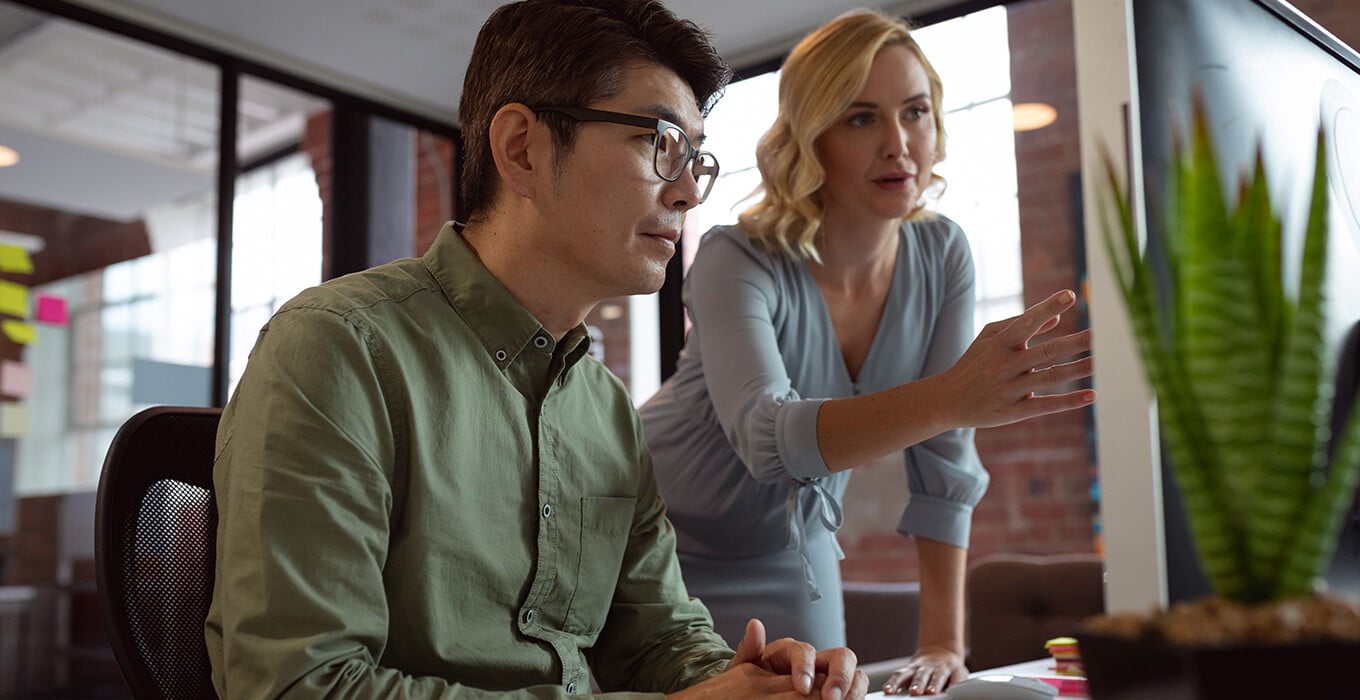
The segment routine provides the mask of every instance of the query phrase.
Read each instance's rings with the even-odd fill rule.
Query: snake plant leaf
[[[1281,542],[1281,555],[1287,555],[1288,566],[1280,567],[1278,583],[1282,595],[1302,595],[1311,590],[1311,583],[1323,564],[1326,553],[1317,552],[1331,514],[1324,506],[1326,495],[1327,394],[1323,389],[1325,339],[1324,294],[1328,239],[1328,192],[1326,174],[1325,134],[1319,130],[1312,196],[1303,250],[1297,305],[1286,339],[1278,390],[1280,399],[1271,444],[1271,471],[1263,487],[1280,502],[1281,510],[1291,498],[1292,511],[1277,516],[1272,510],[1269,534]]]
[[[1360,478],[1360,411],[1353,413],[1329,469],[1325,465],[1326,424],[1325,281],[1329,213],[1324,132],[1319,131],[1314,176],[1296,295],[1287,294],[1282,259],[1282,218],[1273,208],[1265,164],[1260,148],[1232,203],[1225,197],[1202,104],[1196,99],[1193,129],[1187,144],[1177,137],[1166,199],[1164,238],[1154,239],[1167,254],[1162,261],[1141,249],[1131,204],[1107,155],[1105,178],[1115,207],[1113,227],[1104,216],[1103,240],[1132,325],[1147,380],[1158,398],[1159,420],[1176,482],[1181,488],[1197,553],[1215,593],[1246,603],[1309,594],[1334,545],[1342,513]]]
[[[1342,516],[1360,484],[1360,409],[1360,399],[1358,397],[1340,437],[1324,482],[1317,491],[1315,499],[1303,513],[1304,519],[1297,530],[1296,543],[1278,584],[1281,596],[1306,595],[1315,580],[1326,568],[1330,554],[1336,546]]]
[[[1175,340],[1193,394],[1208,432],[1209,462],[1203,467],[1217,474],[1217,482],[1227,490],[1228,518],[1248,528],[1245,540],[1247,563],[1253,570],[1249,580],[1265,579],[1273,568],[1277,543],[1256,537],[1252,525],[1260,473],[1259,456],[1268,438],[1269,394],[1268,355],[1255,304],[1243,303],[1251,298],[1256,249],[1249,244],[1249,232],[1240,226],[1246,219],[1226,203],[1203,102],[1195,101],[1193,132],[1187,153],[1177,153],[1177,208],[1166,222],[1169,235],[1179,241],[1179,272],[1172,291],[1176,310]]]
[[[1203,468],[1210,462],[1208,434],[1189,391],[1190,385],[1172,343],[1173,336],[1162,328],[1154,280],[1154,264],[1140,248],[1129,198],[1125,195],[1108,154],[1104,159],[1107,183],[1116,209],[1117,233],[1108,225],[1109,217],[1104,216],[1103,240],[1126,304],[1148,382],[1158,396],[1164,438],[1173,463],[1182,467],[1175,472],[1188,509],[1203,515],[1190,521],[1191,531],[1205,571],[1216,590],[1225,591],[1225,595],[1240,596],[1243,584],[1239,575],[1247,560],[1242,533],[1228,516],[1229,510],[1225,491],[1214,472]]]

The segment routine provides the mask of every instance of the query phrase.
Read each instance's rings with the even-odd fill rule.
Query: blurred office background
[[[477,28],[498,1],[373,0],[209,3],[135,2],[0,0],[0,251],[0,319],[0,663],[0,697],[121,697],[121,683],[105,643],[92,581],[94,496],[103,457],[115,429],[131,414],[151,404],[222,405],[233,390],[259,327],[280,304],[308,285],[389,260],[423,253],[445,220],[458,218],[459,135],[454,118],[462,68]],[[919,38],[946,82],[949,159],[939,168],[951,184],[934,205],[968,231],[978,269],[978,325],[1013,314],[1060,288],[1081,289],[1085,281],[1071,0],[969,1],[872,2],[920,23]],[[857,3],[803,1],[747,17],[730,3],[674,0],[668,5],[714,30],[719,47],[740,73],[705,127],[724,170],[718,191],[688,221],[684,247],[661,294],[606,301],[589,317],[597,355],[643,402],[673,368],[685,325],[678,299],[680,275],[704,229],[733,220],[756,181],[752,149],[771,118],[780,57],[802,33]],[[1092,417],[1086,410],[978,432],[977,442],[993,484],[976,512],[970,554],[1099,552]],[[858,581],[914,580],[914,550],[894,529],[907,493],[899,458],[856,473],[846,504],[844,577]],[[1353,47],[1360,44],[1360,2],[1299,0],[1292,3]],[[1057,332],[1085,327],[1083,306]]]

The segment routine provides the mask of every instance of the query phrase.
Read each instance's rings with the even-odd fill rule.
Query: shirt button
[[[529,609],[524,612],[522,617],[525,624],[532,624],[536,616],[535,610]]]
[[[551,504],[545,504],[542,509],[542,516],[545,518],[551,518],[553,510]]]
[[[533,341],[535,346],[540,349],[547,347],[548,343],[548,339],[544,336],[540,335],[535,337]]]
[[[507,359],[508,355],[503,349],[495,351],[495,357],[498,362],[503,362]]]
[[[575,682],[569,682],[566,686],[565,690],[569,694],[574,694],[575,692],[576,686]]]

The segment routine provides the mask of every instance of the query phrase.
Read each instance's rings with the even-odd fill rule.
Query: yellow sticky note
[[[25,322],[12,320],[5,320],[0,323],[0,330],[12,341],[19,344],[28,344],[33,343],[36,338],[36,331],[33,325]]]
[[[29,406],[23,403],[13,402],[1,402],[0,407],[0,438],[18,438],[26,436],[30,431],[31,416]]]
[[[29,315],[29,289],[25,286],[8,281],[0,280],[0,313],[27,319]]]
[[[21,247],[12,245],[0,245],[0,272],[23,274],[33,274],[34,268],[31,259],[27,250]]]

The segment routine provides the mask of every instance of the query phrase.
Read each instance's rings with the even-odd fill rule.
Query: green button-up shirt
[[[556,342],[489,272],[458,233],[447,225],[424,258],[397,261],[308,290],[283,306],[260,333],[244,375],[221,420],[214,477],[219,514],[216,587],[205,630],[214,683],[223,698],[442,698],[562,696],[589,693],[587,663],[604,689],[672,693],[720,672],[733,652],[714,634],[705,607],[686,595],[674,554],[674,542],[631,400],[617,379],[585,353],[589,342],[583,326]]]

